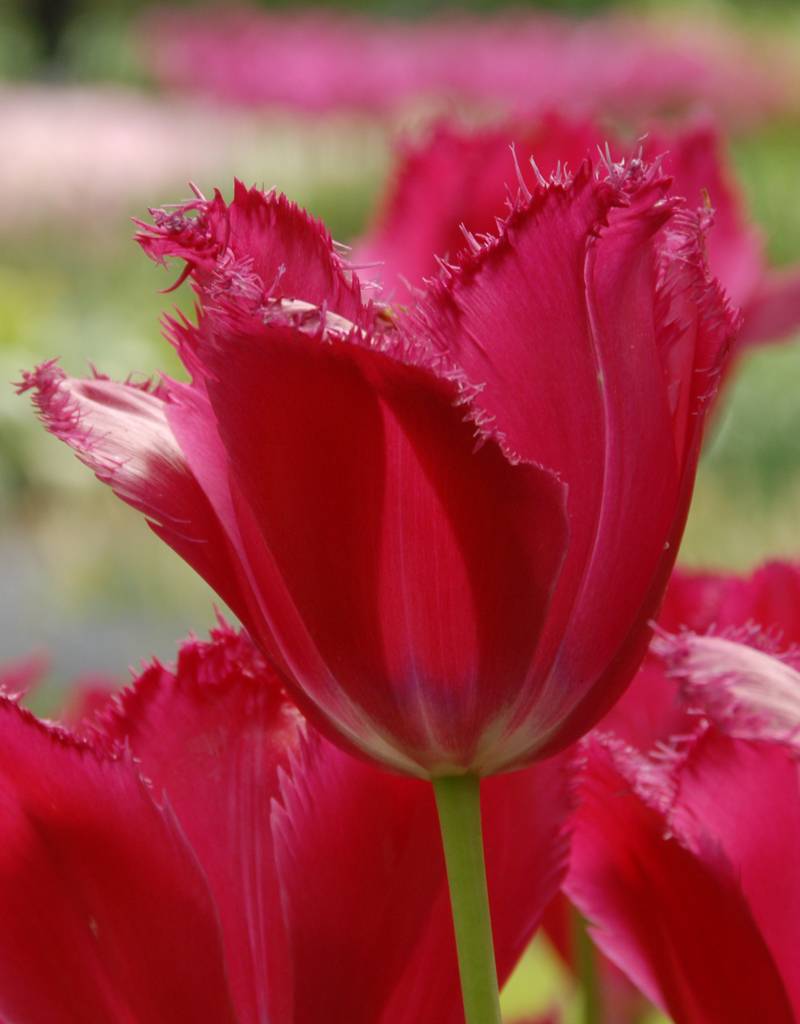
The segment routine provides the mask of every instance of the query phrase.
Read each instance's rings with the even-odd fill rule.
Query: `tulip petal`
[[[645,155],[655,158],[664,153],[664,169],[675,178],[674,192],[684,196],[690,209],[709,207],[713,210],[713,229],[709,232],[706,245],[708,262],[712,273],[722,283],[735,306],[745,307],[761,281],[764,263],[762,233],[746,219],[744,200],[733,177],[728,171],[730,164],[719,133],[712,122],[704,120],[686,130],[670,135],[654,132],[650,133],[644,143]]]
[[[276,809],[276,842],[296,975],[296,1024],[315,1024],[322,1019],[359,1024],[456,1024],[463,1020],[453,928],[437,819],[429,785],[384,772],[346,754],[313,734],[285,778],[280,809]],[[556,893],[566,867],[568,844],[564,826],[569,807],[567,762],[562,757],[520,772],[484,781],[482,798],[488,877],[498,971],[502,985],[535,932],[545,905]]]
[[[556,701],[563,677],[591,678],[591,658],[598,656],[591,643],[598,629],[608,652],[614,637],[619,644],[617,653],[561,726],[549,749],[557,749],[584,733],[616,700],[642,659],[650,636],[649,621],[655,616],[675,558],[687,515],[703,430],[705,410],[713,396],[738,318],[730,308],[717,282],[710,278],[705,265],[702,221],[679,207],[661,234],[657,267],[654,338],[666,383],[675,459],[674,470],[661,447],[665,442],[660,426],[652,421],[637,440],[636,419],[646,420],[648,405],[627,400],[614,403],[618,418],[609,436],[626,439],[633,454],[610,449],[606,476],[611,496],[627,495],[621,503],[609,501],[603,511],[592,557],[582,581],[582,590],[547,686]],[[616,253],[609,247],[605,255],[605,273],[616,274],[617,285],[624,290],[623,277],[616,271],[638,267],[634,251],[625,256],[625,244],[635,239],[635,231],[626,229],[628,210],[611,219],[609,240],[623,243]],[[614,305],[615,288],[607,287],[597,293],[597,310],[604,306],[609,325],[622,322]],[[632,355],[617,379],[641,399],[642,392],[633,369],[637,361]],[[648,500],[656,492],[671,511],[661,521],[661,532],[653,527],[662,510],[655,513]],[[614,618],[606,616],[597,592],[614,592]],[[658,482],[653,478],[653,465],[659,463],[664,477]],[[643,338],[648,336],[645,308],[641,307]],[[631,516],[628,534],[622,524],[626,515]],[[633,288],[637,279],[632,273],[627,285]],[[626,622],[633,625],[625,635]]]
[[[69,377],[52,361],[24,375],[20,390],[34,390],[33,401],[47,430],[69,445],[81,460],[122,499],[145,515],[155,533],[181,555],[239,615],[244,608],[238,570],[216,515],[188,465],[167,420],[167,406],[162,389],[152,390],[146,386],[113,382],[105,378],[81,379]]]
[[[597,734],[585,744],[586,761],[577,786],[579,805],[573,834],[572,861],[566,891],[594,924],[593,937],[603,951],[654,1001],[677,1021],[695,1024],[762,1020],[790,1022],[795,1019],[782,970],[757,904],[758,892],[742,879],[744,849],[730,840],[733,831],[750,838],[749,851],[758,844],[766,810],[776,797],[767,795],[752,811],[752,829],[729,813],[732,801],[739,803],[738,784],[754,769],[759,781],[780,782],[780,792],[798,807],[796,767],[790,780],[786,755],[776,777],[772,753],[736,746],[728,749],[724,787],[729,796],[714,813],[713,799],[722,789],[714,745],[735,743],[718,737],[699,737],[689,755],[669,763],[647,760],[621,743]],[[777,819],[770,833],[769,851],[752,866],[758,875],[776,852]],[[786,857],[794,842],[793,834],[783,852]]]
[[[533,653],[563,552],[562,489],[549,473],[531,465],[512,465],[493,440],[474,451],[474,427],[455,406],[456,386],[353,338],[276,323],[225,323],[218,342],[210,339],[201,353],[208,374],[206,385],[236,482],[245,500],[236,504],[250,562],[258,561],[258,579],[278,653],[321,713],[330,716],[355,743],[370,731],[390,762],[398,763],[390,748],[397,747],[428,771],[477,761],[483,728],[506,709],[510,681],[522,682]]]
[[[292,976],[281,909],[280,885],[274,861],[269,805],[278,793],[278,772],[288,764],[289,751],[298,744],[301,721],[248,638],[221,624],[208,643],[184,642],[174,671],[154,662],[118,700],[115,708],[100,717],[95,726],[106,737],[131,749],[159,799],[163,793],[204,870],[220,917],[228,976],[241,1024],[291,1020]]]
[[[728,574],[696,573],[678,569],[673,572],[658,620],[660,633],[630,687],[605,717],[600,728],[614,733],[642,751],[694,730],[699,709],[712,717],[723,730],[742,737],[790,739],[796,728],[792,715],[800,711],[798,700],[792,700],[792,683],[787,683],[793,656],[777,663],[767,653],[800,642],[800,569],[790,563],[770,562],[745,577]],[[743,648],[734,639],[746,640],[767,654]],[[710,631],[722,634],[708,637],[693,635]]]
[[[127,756],[106,757],[59,730],[43,726],[9,700],[0,700],[0,1012],[7,1020],[81,1024],[91,1021],[142,1021],[171,1024],[179,1020],[236,1024],[223,967],[221,937],[205,879],[170,814],[159,811]]]
[[[355,248],[357,261],[382,260],[380,274],[390,299],[396,289],[403,295],[403,280],[415,286],[437,271],[436,255],[450,261],[467,246],[461,225],[474,234],[496,231],[496,219],[506,214],[509,198],[518,191],[514,160],[527,169],[531,156],[544,176],[554,173],[560,164],[578,167],[601,140],[601,132],[588,121],[571,121],[552,115],[544,117],[533,127],[510,123],[501,127],[468,132],[442,121],[421,144],[403,146],[397,158],[398,166],[378,223],[368,237]],[[510,151],[514,142],[515,156]]]
[[[692,752],[679,776],[679,787],[668,824],[691,849],[701,849],[710,842],[717,843],[734,868],[745,899],[778,968],[792,1002],[795,1018],[800,1012],[800,968],[796,955],[800,944],[800,873],[786,868],[797,863],[800,856],[800,786],[796,758],[779,744],[743,742],[722,735],[716,730],[709,730]]]
[[[383,1021],[382,1012],[408,961],[409,951],[426,923],[431,905],[447,887],[430,784],[380,770],[347,754],[313,733],[284,780],[281,804],[275,811],[276,846],[296,985],[294,1024],[318,1024],[320,1020],[365,1024]]]
[[[675,552],[664,553],[664,538],[681,531],[702,400],[693,390],[691,367],[700,370],[705,390],[726,334],[726,311],[706,280],[695,224],[676,204],[663,201],[667,180],[634,160],[627,170],[609,164],[609,179],[601,183],[586,164],[571,182],[553,181],[511,211],[496,241],[487,242],[476,254],[462,255],[460,266],[433,287],[420,325],[476,382],[485,385],[478,400],[517,452],[558,472],[569,485],[570,546],[539,657],[538,686],[529,686],[529,703],[519,712],[525,728],[542,736],[565,719],[564,694],[581,717],[573,732],[583,731],[600,712],[579,703],[597,681],[597,667],[611,663],[618,682],[599,688],[597,700],[610,704],[645,648],[648,611],[637,616],[637,609],[657,599]],[[538,721],[533,728],[523,718],[535,701]],[[614,591],[614,602],[597,601],[597,594]],[[697,329],[698,312],[714,326]],[[564,743],[570,728],[556,734]]]
[[[670,675],[681,681],[684,698],[703,709],[724,732],[740,738],[765,739],[789,745],[800,753],[800,656],[795,648],[777,657],[773,639],[750,626],[739,630],[739,635],[749,642],[742,642],[719,635],[699,635],[686,631],[675,636],[661,635],[654,640],[653,649],[664,661]]]
[[[737,343],[741,346],[793,336],[800,330],[800,268],[795,266],[784,270],[767,271],[744,307],[744,321]]]
[[[329,309],[352,320],[358,320],[362,312],[361,288],[357,277],[348,270],[325,227],[282,194],[247,187],[237,179],[232,202],[228,205],[217,190],[211,201],[200,197],[179,206],[153,211],[154,224],[141,223],[137,239],[145,252],[157,262],[163,263],[167,257],[182,258],[204,303],[228,296],[258,304],[268,298],[297,298]]]

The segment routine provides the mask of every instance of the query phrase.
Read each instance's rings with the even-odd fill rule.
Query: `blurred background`
[[[169,658],[177,640],[191,628],[203,633],[213,620],[213,597],[205,586],[149,533],[140,516],[121,504],[39,426],[27,400],[15,397],[11,383],[23,369],[57,354],[71,374],[84,374],[90,362],[113,377],[178,370],[159,331],[159,316],[177,304],[191,308],[187,293],[159,294],[174,279],[148,262],[133,243],[131,219],[152,206],[186,197],[189,179],[208,191],[217,183],[228,192],[232,178],[279,188],[320,216],[343,243],[357,239],[372,220],[391,172],[393,145],[443,114],[480,123],[511,114],[532,121],[551,110],[597,114],[641,134],[653,118],[711,115],[720,125],[748,217],[762,230],[767,261],[775,269],[800,264],[800,72],[800,11],[796,2],[636,3],[566,0],[508,7],[488,0],[450,6],[423,0],[240,7],[162,6],[112,0],[1,0],[0,13],[0,381],[0,661],[46,650],[50,659],[50,687],[92,672],[123,680],[128,666],[153,653]],[[790,337],[745,353],[713,420],[681,559],[698,567],[744,569],[769,556],[800,556],[800,340]],[[512,1011],[539,998],[522,971],[507,997]]]

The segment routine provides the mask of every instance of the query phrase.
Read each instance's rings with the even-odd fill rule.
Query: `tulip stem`
[[[488,896],[481,822],[480,781],[475,775],[438,778],[433,781],[447,869],[466,1024],[501,1024],[501,1016]]]

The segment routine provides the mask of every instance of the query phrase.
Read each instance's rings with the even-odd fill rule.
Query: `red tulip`
[[[403,295],[435,271],[434,254],[455,256],[463,247],[462,223],[474,233],[495,230],[495,218],[504,210],[514,170],[508,144],[515,139],[516,158],[523,167],[533,157],[541,173],[548,176],[562,166],[575,167],[609,140],[609,132],[595,122],[548,115],[531,125],[521,121],[472,132],[441,122],[423,143],[404,147],[378,223],[357,247],[358,261],[378,261],[383,265],[371,273],[382,278],[388,291]],[[762,236],[750,221],[718,133],[710,123],[704,121],[678,132],[651,131],[642,143],[645,157],[651,160],[663,153],[663,169],[674,178],[673,192],[685,197],[690,208],[712,204],[715,228],[708,234],[708,264],[735,304],[742,308],[744,321],[736,343],[742,347],[795,333],[800,326],[800,266],[776,272],[767,267]]]
[[[691,572],[677,569],[672,575],[658,620],[662,630],[674,633],[680,631],[705,632],[711,630],[723,634],[765,635],[786,646],[800,642],[800,566],[778,561],[767,563],[748,576]],[[599,725],[600,729],[613,732],[640,750],[648,750],[668,742],[674,737],[694,730],[697,718],[687,692],[682,693],[668,674],[665,662],[655,646],[648,654],[630,687]]]
[[[601,949],[679,1024],[705,1022],[794,1021],[800,1011],[800,981],[796,953],[800,939],[800,882],[792,866],[800,855],[800,786],[796,760],[800,747],[800,664],[795,647],[775,656],[775,639],[782,627],[793,641],[800,623],[796,594],[800,578],[796,567],[774,563],[747,578],[690,577],[678,581],[669,614],[686,619],[692,605],[699,620],[713,613],[727,633],[661,635],[654,644],[653,666],[662,658],[662,684],[680,695],[685,735],[669,742],[664,731],[659,748],[648,756],[598,730],[585,746],[585,763],[579,776],[568,893],[594,924],[593,935]],[[774,617],[768,632],[758,632],[757,621],[765,625],[765,613]],[[633,719],[631,704],[622,726]]]
[[[489,774],[528,763],[567,745],[593,725],[624,689],[639,664],[683,528],[707,406],[735,320],[703,263],[703,234],[696,216],[674,197],[658,167],[635,162],[594,170],[587,164],[529,192],[524,184],[497,237],[469,238],[469,248],[406,314],[362,301],[360,288],[322,228],[282,197],[236,186],[233,203],[199,198],[172,212],[159,211],[140,239],[151,257],[181,257],[200,302],[198,325],[172,321],[168,328],[193,379],[190,385],[167,381],[153,389],[67,377],[51,363],[27,377],[43,420],[122,497],[145,513],[156,531],[199,571],[240,616],[312,718],[349,747],[415,775]]]
[[[343,1021],[349,1024],[460,1024],[458,977],[445,878],[431,787],[377,769],[338,750],[306,724],[245,636],[221,627],[211,643],[185,643],[174,671],[155,663],[85,729],[85,739],[36,720],[6,697],[0,704],[0,1017],[24,1024],[112,1021],[302,1024]],[[500,972],[505,978],[536,928],[542,908],[559,883],[567,853],[562,823],[568,802],[563,766],[556,760],[514,775],[489,781],[484,793],[490,889]]]
[[[800,853],[800,797],[796,761],[779,745],[732,739],[712,728],[695,737],[689,747],[670,761],[649,758],[597,733],[587,742],[586,761],[577,790],[581,808],[576,817],[568,894],[593,922],[593,939],[676,1024],[748,1024],[752,1021],[793,1022],[800,1011],[800,977],[796,961],[800,896],[797,872],[792,869]]]
[[[776,657],[773,639],[758,634],[751,627],[741,634],[748,639],[746,643],[717,635],[699,635],[688,632],[673,636],[660,637],[655,646],[668,665],[671,675],[682,682],[683,698],[689,704],[696,703],[723,731],[742,739],[769,739],[791,746],[800,754],[800,657],[795,647]]]
[[[765,728],[772,726],[772,738],[786,739],[793,732],[787,724],[787,698],[794,694],[794,721],[800,721],[800,677],[794,682],[791,666],[723,638],[730,635],[746,635],[769,647],[778,639],[787,646],[800,640],[800,569],[790,563],[772,562],[745,576],[676,570],[672,575],[659,617],[661,633],[626,693],[597,727],[599,732],[612,732],[629,745],[658,758],[673,758],[674,747],[695,734],[701,717],[716,716],[721,727],[738,738],[765,739]],[[642,1017],[642,995],[600,951],[595,951],[601,1018],[618,1024],[637,1021]],[[575,944],[575,910],[562,893],[547,909],[543,923],[550,940],[572,972],[580,973],[580,960]],[[577,857],[566,886],[581,885],[581,874],[589,860]],[[707,631],[713,627],[718,636],[700,637],[686,630]],[[666,638],[666,631],[679,634],[674,641]]]

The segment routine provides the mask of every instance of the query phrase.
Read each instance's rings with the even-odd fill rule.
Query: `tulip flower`
[[[800,566],[776,561],[765,564],[748,576],[676,570],[672,575],[658,619],[662,634],[683,632],[702,633],[713,630],[720,638],[719,642],[728,635],[756,637],[769,649],[776,644],[787,647],[800,643]],[[680,690],[668,673],[657,642],[649,652],[630,687],[599,725],[600,730],[612,732],[642,751],[656,748],[683,733],[692,732],[697,721],[688,689]]]
[[[221,625],[209,643],[185,642],[174,670],[154,662],[129,688],[83,725],[82,740],[64,728],[38,721],[8,698],[0,698],[0,850],[0,1017],[24,1024],[110,1021],[306,1024],[318,1022],[460,1024],[458,979],[442,857],[436,853],[436,814],[429,786],[376,769],[338,750],[305,722],[246,636]],[[507,976],[538,923],[542,908],[559,883],[566,859],[566,776],[558,759],[491,782],[485,793],[489,877],[500,976]]]
[[[456,255],[464,245],[462,224],[475,234],[494,230],[496,217],[505,207],[511,166],[508,144],[514,139],[515,157],[523,166],[533,157],[540,172],[547,177],[563,165],[574,168],[606,142],[610,134],[593,121],[548,114],[531,124],[519,121],[469,132],[442,121],[421,143],[404,145],[400,151],[398,165],[377,221],[355,248],[358,261],[380,263],[373,276],[382,278],[386,290],[402,299],[436,269],[434,256]],[[663,167],[674,179],[672,192],[684,196],[691,207],[712,207],[715,227],[708,235],[707,252],[710,267],[744,317],[736,344],[741,347],[786,337],[800,329],[800,265],[778,271],[767,267],[762,233],[751,223],[718,132],[710,122],[704,120],[677,132],[650,131],[641,144],[646,158],[663,157]]]
[[[218,195],[157,216],[141,240],[151,257],[181,257],[201,303],[199,323],[170,322],[169,330],[193,378],[190,385],[166,381],[153,388],[70,378],[50,362],[26,378],[45,423],[126,500],[143,511],[161,536],[195,566],[239,615],[308,711],[347,744],[404,771],[426,777],[502,771],[564,746],[590,727],[628,682],[642,654],[683,526],[706,407],[734,320],[702,261],[703,232],[658,170],[635,163],[596,174],[590,167],[521,196],[496,238],[476,241],[404,317],[363,299],[358,281],[342,262],[323,229],[282,197],[239,187],[230,206]]]
[[[765,739],[765,729],[770,727],[769,739],[786,741],[792,737],[792,722],[800,721],[800,679],[786,660],[768,657],[777,644],[790,648],[800,640],[800,568],[789,563],[771,561],[747,576],[680,570],[673,572],[659,616],[659,634],[629,689],[598,726],[598,733],[614,733],[617,739],[609,743],[601,736],[599,749],[629,749],[629,759],[638,764],[666,759],[674,759],[674,748],[693,739],[701,720],[714,720],[723,731],[740,739]],[[601,1020],[633,1024],[642,1018],[643,996],[620,969],[598,949],[592,949],[591,972],[596,976],[596,1012]],[[543,923],[548,937],[568,968],[578,977],[588,969],[581,959],[581,929],[576,927],[576,910],[563,893],[547,908]],[[756,646],[753,650],[730,639],[746,635]],[[569,890],[580,869],[577,859],[566,885]],[[692,631],[712,631],[707,637]]]
[[[800,794],[797,769],[800,729],[800,674],[792,663],[797,655],[776,658],[757,648],[715,636],[684,634],[658,643],[673,672],[686,680],[686,697],[715,723],[702,720],[693,734],[674,746],[670,757],[651,758],[601,734],[587,742],[567,890],[574,901],[593,920],[596,942],[677,1024],[702,1022],[795,1021],[800,1010],[800,977],[796,956],[799,941],[800,884],[792,867],[800,854]]]
[[[685,521],[708,402],[737,320],[705,265],[703,221],[674,196],[658,165],[609,162],[527,188],[525,181],[497,236],[466,236],[467,248],[422,295],[415,309],[399,313],[367,299],[324,229],[283,197],[237,185],[230,205],[218,194],[155,213],[139,239],[153,259],[180,258],[199,300],[198,323],[171,320],[167,328],[192,378],[188,385],[167,380],[153,387],[69,378],[51,362],[25,377],[45,424],[125,500],[145,513],[157,533],[199,571],[238,614],[310,718],[346,747],[434,783],[446,852],[468,1023],[500,1020],[481,847],[478,779],[558,752],[591,727],[625,689],[643,656]]]
[[[671,635],[662,630],[653,645],[648,676],[641,674],[621,703],[629,705],[621,716],[616,707],[603,723],[638,741],[651,731],[633,725],[635,696],[648,714],[656,706],[643,684],[656,684],[656,671],[682,711],[680,736],[668,738],[677,721],[675,710],[661,716],[661,735],[647,755],[599,729],[584,745],[584,764],[579,774],[571,865],[565,890],[593,923],[592,933],[600,948],[677,1023],[794,1021],[800,1011],[800,974],[796,966],[800,889],[791,866],[800,854],[800,804],[796,761],[800,748],[800,665],[794,645],[780,652],[776,644],[793,645],[800,634],[797,597],[800,573],[794,565],[772,562],[748,577],[675,574],[662,615],[664,625],[715,629],[704,636],[684,629]]]
[[[593,939],[676,1024],[745,1024],[750,1021],[793,1022],[800,1011],[800,975],[797,970],[799,888],[794,865],[800,852],[800,803],[796,759],[778,744],[733,739],[712,728],[703,732],[670,762],[637,754],[620,742],[596,734],[587,742],[585,766],[577,789],[581,807],[576,817],[568,893],[593,923]]]

